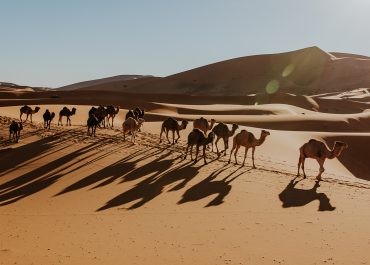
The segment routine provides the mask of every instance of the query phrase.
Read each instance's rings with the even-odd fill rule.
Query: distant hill
[[[132,93],[155,93],[201,95],[231,95],[235,96],[262,93],[271,93],[278,92],[302,95],[310,95],[323,93],[347,91],[362,87],[370,87],[370,58],[365,56],[335,52],[331,53],[326,52],[317,47],[311,47],[295,51],[283,53],[249,56],[232,59],[200,67],[165,77],[139,76],[121,76],[83,82],[60,88],[61,89],[73,89],[115,91],[122,91]]]
[[[0,92],[3,91],[12,91],[25,92],[44,91],[48,90],[50,88],[42,87],[34,87],[22,85],[18,85],[13,83],[5,82],[1,82],[0,80]]]
[[[311,47],[283,53],[248,56],[223,61],[207,65],[165,77],[156,77],[148,75],[122,75],[76,83],[58,88],[55,90],[83,90],[106,91],[119,91],[129,93],[164,94],[205,95],[228,96],[242,96],[256,94],[273,94],[277,92],[301,95],[313,95],[349,91],[360,88],[370,88],[370,58],[365,56],[345,53],[335,52],[328,53],[317,47]],[[8,88],[22,89],[22,87],[9,83]],[[45,88],[34,88],[24,87],[23,89],[34,90]]]

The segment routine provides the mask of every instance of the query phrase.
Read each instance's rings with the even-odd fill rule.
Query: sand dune
[[[252,170],[249,155],[244,168],[227,163],[227,156],[217,160],[215,154],[207,154],[210,165],[204,166],[202,161],[192,164],[182,158],[185,146],[185,135],[192,129],[190,124],[177,145],[159,144],[160,122],[147,122],[134,145],[123,141],[119,125],[127,111],[121,110],[117,118],[116,129],[98,129],[96,138],[87,136],[84,124],[89,106],[77,106],[77,115],[72,117],[72,127],[57,127],[54,122],[51,130],[42,129],[41,116],[45,107],[57,112],[63,105],[41,105],[40,113],[34,115],[34,124],[26,123],[20,143],[12,144],[7,142],[7,127],[10,121],[18,117],[18,106],[0,108],[1,117],[0,128],[1,149],[0,177],[1,245],[0,258],[3,263],[74,264],[110,264],[129,261],[134,264],[187,264],[198,262],[205,264],[290,264],[294,263],[307,264],[329,262],[337,264],[359,264],[368,260],[368,220],[369,182],[364,173],[369,172],[368,164],[357,159],[365,152],[370,134],[271,130],[271,135],[256,152],[257,169]],[[308,180],[295,179],[298,147],[312,137],[327,141],[330,146],[334,140],[344,140],[355,147],[346,151],[341,158],[327,161],[323,181],[318,185],[313,178],[317,172],[317,163],[311,159],[307,161]],[[288,115],[301,117],[297,108],[285,106],[286,113],[282,114],[283,106],[271,105],[271,116]],[[196,112],[197,105],[182,106],[161,104],[163,110],[175,108]],[[247,106],[227,106],[221,106],[229,111],[248,109]],[[241,126],[257,135],[261,129]],[[209,111],[220,111],[221,107],[209,105]],[[251,107],[269,109],[268,105]],[[208,106],[197,106],[204,112]],[[235,115],[222,115],[231,120]],[[239,162],[243,157],[243,152],[239,152]],[[308,251],[316,254],[308,257]],[[357,246],[349,249],[348,244]],[[185,118],[187,114],[177,114]],[[313,111],[316,116],[323,115]]]

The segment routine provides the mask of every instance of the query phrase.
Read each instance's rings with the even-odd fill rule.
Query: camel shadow
[[[132,154],[125,157],[120,160],[101,169],[91,174],[72,184],[54,196],[58,196],[63,194],[90,186],[96,184],[90,189],[94,189],[105,186],[109,184],[122,177],[125,178],[125,176],[131,172],[135,171],[136,166],[139,161],[146,159],[161,153],[163,150],[157,150],[153,148],[151,149],[146,149]],[[138,174],[127,179],[127,181],[136,179],[142,176]],[[167,154],[161,156],[158,160],[166,156]]]
[[[315,200],[319,200],[319,206],[318,211],[332,211],[337,208],[331,205],[330,200],[325,193],[318,193],[317,190],[320,186],[319,181],[316,181],[314,186],[310,190],[298,189],[294,186],[301,181],[300,180],[296,181],[297,176],[296,178],[292,179],[283,191],[279,194],[279,198],[283,204],[282,205],[283,208],[296,207],[300,207],[308,204]]]
[[[188,162],[174,166],[171,166],[174,164],[173,160],[168,160],[167,162],[153,161],[154,163],[150,164],[148,169],[139,168],[139,171],[148,173],[150,169],[154,174],[137,184],[131,189],[126,191],[107,202],[104,206],[100,207],[97,211],[102,211],[111,208],[135,202],[126,209],[130,210],[138,208],[144,205],[158,196],[163,193],[165,188],[175,183],[180,182],[167,191],[169,192],[178,190],[182,188],[199,173],[199,169],[203,166],[195,167],[189,165],[193,162]],[[129,179],[139,174],[134,171],[125,176],[124,179]]]
[[[202,199],[216,194],[217,196],[204,207],[217,206],[223,203],[225,198],[230,192],[232,187],[230,183],[240,176],[246,172],[246,171],[241,172],[233,177],[231,177],[241,169],[240,166],[221,180],[213,180],[223,172],[233,166],[226,166],[212,173],[205,179],[190,188],[183,194],[182,199],[177,204],[181,204],[193,201],[201,200]]]

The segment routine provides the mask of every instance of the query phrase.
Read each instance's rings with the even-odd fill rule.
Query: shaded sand
[[[68,105],[77,107],[77,114],[72,117],[72,127],[56,126],[57,116],[50,130],[43,130],[41,117],[46,107],[57,113],[63,105],[40,105],[41,111],[33,116],[34,124],[25,123],[20,142],[16,144],[8,143],[8,124],[19,117],[19,106],[0,107],[0,264],[136,264],[357,264],[367,264],[369,260],[370,235],[368,206],[370,201],[369,166],[366,154],[370,148],[369,131],[360,133],[350,132],[341,124],[349,119],[358,119],[359,125],[365,125],[366,113],[339,115],[306,111],[306,115],[298,114],[303,110],[287,105],[242,106],[226,104],[202,106],[148,102],[144,107],[152,107],[135,145],[123,141],[120,129],[126,110],[122,109],[116,119],[115,129],[97,129],[97,138],[87,137],[85,124],[90,106]],[[201,116],[247,125],[253,122],[264,128],[274,128],[264,144],[256,149],[256,169],[252,169],[250,153],[245,167],[227,163],[228,157],[217,158],[215,154],[207,152],[208,165],[203,165],[203,159],[194,164],[182,159],[185,148],[187,134],[192,128],[191,122],[177,145],[159,144],[160,121],[167,115],[188,119]],[[331,147],[334,140],[347,141],[351,147],[338,159],[328,160],[325,164],[324,180],[318,184],[314,179],[319,166],[312,160],[306,160],[308,179],[295,178],[299,147],[310,138],[326,140]],[[244,128],[258,135],[261,129],[241,126],[239,130]],[[255,111],[254,115],[235,115],[239,112]],[[245,153],[241,149],[238,159],[240,163]],[[319,129],[328,122],[328,130]],[[301,122],[294,128],[292,121]],[[215,116],[216,111],[224,114]]]

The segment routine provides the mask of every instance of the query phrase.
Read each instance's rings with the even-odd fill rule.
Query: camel
[[[44,124],[44,128],[46,128],[50,129],[50,126],[51,122],[55,116],[55,113],[53,112],[50,113],[50,112],[47,108],[44,114],[43,113]]]
[[[23,128],[22,122],[17,122],[13,120],[9,127],[9,141],[11,141],[13,135],[13,141],[17,143],[19,140],[20,136],[20,132]]]
[[[218,156],[220,156],[220,153],[217,145],[218,141],[222,138],[224,143],[224,156],[226,156],[226,150],[228,149],[229,137],[233,136],[238,128],[238,126],[237,124],[233,124],[232,126],[232,130],[230,131],[225,123],[219,123],[211,130],[215,133],[216,139],[215,144],[217,151]],[[212,145],[212,152],[213,150],[213,143]]]
[[[160,144],[162,141],[162,133],[164,132],[166,133],[166,137],[169,143],[171,143],[168,137],[169,130],[170,131],[172,131],[173,136],[173,140],[172,144],[177,143],[180,137],[179,132],[181,130],[182,130],[186,129],[188,122],[189,121],[182,121],[181,125],[179,125],[177,120],[173,118],[170,117],[163,121],[160,134]],[[175,131],[177,134],[177,138],[175,141]]]
[[[144,109],[141,110],[140,108],[136,107],[135,109],[131,110],[128,111],[125,118],[126,118],[126,120],[130,117],[131,117],[137,120],[144,117],[145,111]]]
[[[131,117],[130,117],[124,121],[122,125],[123,130],[124,142],[125,140],[126,131],[131,133],[131,142],[134,143],[135,141],[136,132],[139,131],[140,127],[141,127],[145,120],[141,118],[140,118],[137,120]]]
[[[344,149],[348,148],[348,144],[340,141],[335,141],[333,148],[330,151],[323,142],[314,139],[310,139],[310,140],[299,148],[300,154],[298,165],[298,171],[297,176],[301,175],[299,171],[302,164],[302,171],[303,169],[304,178],[306,178],[304,167],[305,159],[310,158],[316,159],[320,166],[319,173],[316,178],[321,181],[321,175],[325,170],[323,166],[326,158],[332,159],[340,155]]]
[[[256,146],[259,146],[263,144],[266,138],[270,134],[268,131],[264,130],[261,131],[260,139],[256,139],[254,135],[250,132],[245,131],[247,130],[242,130],[242,131],[235,135],[233,139],[233,145],[232,149],[230,153],[230,157],[228,163],[232,162],[231,161],[231,157],[234,150],[235,164],[238,164],[237,159],[237,153],[240,147],[243,146],[245,147],[245,151],[244,158],[242,166],[244,166],[247,154],[249,148],[252,148],[252,158],[253,166],[254,170],[256,168],[254,160],[254,155]]]
[[[92,136],[93,134],[94,138],[96,136],[95,132],[96,134],[96,128],[99,124],[99,122],[98,118],[96,118],[94,114],[90,115],[89,116],[89,117],[87,121],[87,126],[88,128],[87,135]],[[91,132],[90,134],[90,130],[91,128]]]
[[[202,118],[196,119],[193,122],[193,127],[194,129],[198,129],[204,132],[204,134],[207,134],[207,131],[212,129],[214,125],[215,121],[214,119],[211,119],[210,125],[208,122],[205,118],[201,117]]]
[[[188,136],[188,143],[185,154],[184,159],[186,159],[189,147],[190,147],[191,160],[195,163],[197,162],[197,159],[199,151],[199,148],[202,144],[203,148],[203,153],[204,163],[207,164],[206,157],[205,153],[206,147],[208,144],[213,142],[215,136],[214,132],[210,132],[206,138],[206,136],[201,130],[197,129],[193,129],[193,130]],[[196,155],[195,160],[193,160],[192,151],[194,145],[196,145]]]
[[[74,108],[73,106],[72,111],[66,107],[62,107],[64,108],[59,112],[59,116],[58,125],[59,127],[59,122],[62,126],[62,117],[65,116],[67,117],[67,121],[66,125],[68,126],[68,121],[70,126],[71,126],[71,123],[70,116],[74,115],[76,112],[76,108]]]
[[[32,108],[26,105],[20,108],[20,120],[22,123],[22,115],[24,114],[28,115],[26,117],[25,123],[28,119],[28,118],[30,114],[30,119],[32,124],[32,115],[36,113],[40,110],[40,107],[36,106],[34,110],[32,110]]]
[[[112,126],[111,126],[113,129],[113,124],[115,116],[119,113],[120,107],[118,106],[114,107],[113,105],[110,105],[106,107],[107,119],[107,123],[109,127],[109,120],[112,119]]]
[[[92,107],[89,111],[89,117],[93,114],[98,120],[99,121],[98,125],[100,128],[100,125],[102,122],[105,129],[105,119],[107,116],[107,112],[105,107],[101,105],[98,106],[100,107]]]

